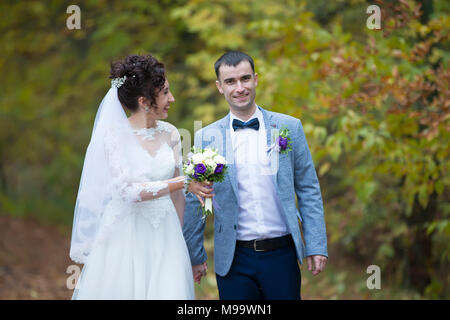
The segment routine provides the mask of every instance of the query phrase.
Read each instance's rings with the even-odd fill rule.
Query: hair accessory
[[[125,76],[112,79],[111,82],[111,86],[113,87],[120,88],[124,83],[127,78],[126,75]]]

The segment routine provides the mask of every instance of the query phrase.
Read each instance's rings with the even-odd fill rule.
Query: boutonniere
[[[290,150],[291,151],[292,151],[291,144],[291,140],[289,136],[289,131],[290,130],[285,127],[283,127],[280,132],[278,136],[276,136],[274,143],[269,147],[268,147],[267,151],[269,152],[269,156],[275,149],[275,151],[283,154],[288,154]]]

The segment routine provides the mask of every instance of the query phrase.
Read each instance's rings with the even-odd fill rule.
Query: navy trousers
[[[270,251],[257,252],[250,248],[236,247],[234,259],[231,268],[227,275],[223,277],[216,274],[216,278],[219,292],[219,296],[221,300],[300,300],[301,276],[294,245]]]

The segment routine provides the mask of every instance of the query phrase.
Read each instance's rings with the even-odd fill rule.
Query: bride
[[[160,119],[167,119],[170,104],[175,101],[170,91],[163,64],[151,56],[128,55],[124,60],[111,64],[111,87],[101,103],[97,113],[91,138],[86,154],[76,203],[70,253],[71,259],[84,265],[72,299],[195,299],[191,262],[182,232],[185,189],[199,197],[212,197],[210,188],[195,181],[188,183],[181,174],[182,163],[180,137],[176,127]],[[124,107],[132,114],[127,119]]]

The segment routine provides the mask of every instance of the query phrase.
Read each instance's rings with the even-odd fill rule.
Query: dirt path
[[[74,264],[69,257],[70,239],[69,235],[64,236],[62,232],[53,227],[44,225],[32,220],[0,215],[0,299],[70,299],[73,292],[66,287],[66,281],[69,276],[66,272],[68,266]]]

